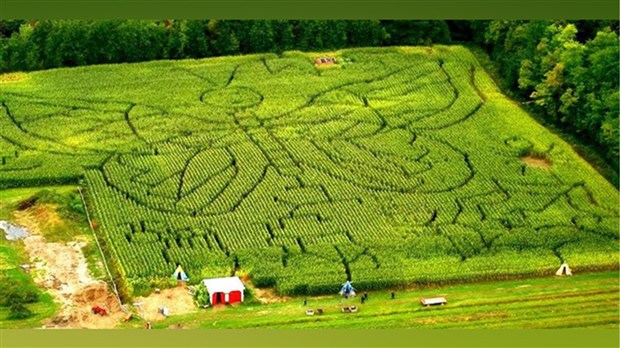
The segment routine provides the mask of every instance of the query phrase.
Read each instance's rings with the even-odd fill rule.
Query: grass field
[[[18,243],[7,241],[3,235],[0,239],[0,282],[1,286],[0,295],[0,328],[28,328],[41,326],[44,321],[55,313],[58,308],[51,295],[40,290],[34,283],[31,276],[20,269],[20,265],[29,262],[28,257],[22,246]],[[26,308],[32,312],[32,316],[22,319],[16,319],[10,318],[10,305],[5,306],[5,302],[10,302],[5,297],[10,296],[8,292],[16,290],[18,286],[17,292],[24,293],[30,291],[37,294],[37,299],[31,303],[25,304]],[[10,284],[14,286],[7,286]]]
[[[575,271],[618,268],[618,191],[571,150],[570,146],[538,124],[500,92],[471,53],[463,47],[434,46],[347,50],[317,54],[296,52],[180,61],[167,61],[51,70],[24,74],[20,80],[3,83],[0,93],[0,187],[8,187],[85,182],[98,229],[129,291],[137,294],[167,282],[176,265],[181,263],[194,283],[205,277],[249,274],[258,287],[273,287],[281,294],[309,294],[332,293],[348,278],[361,289],[376,289],[416,284],[468,281],[523,275],[551,274],[565,260]],[[313,57],[335,54],[341,63],[331,68],[313,66]]]
[[[303,307],[303,298],[297,298],[286,302],[266,305],[247,303],[240,306],[201,310],[196,314],[170,317],[160,323],[153,323],[155,328],[165,328],[180,325],[184,328],[384,328],[563,328],[581,327],[618,329],[619,320],[619,280],[617,272],[601,272],[564,278],[550,277],[511,281],[458,285],[436,288],[411,289],[397,292],[394,300],[390,299],[390,291],[369,292],[369,300],[361,305],[358,298],[344,300],[336,295],[307,299],[307,306]],[[430,297],[440,295],[448,299],[448,305],[437,307],[422,307],[419,302],[419,297]],[[341,313],[341,306],[357,305],[358,313]],[[323,315],[306,316],[305,312],[308,308],[325,310]],[[133,322],[125,327],[140,327],[143,323]]]

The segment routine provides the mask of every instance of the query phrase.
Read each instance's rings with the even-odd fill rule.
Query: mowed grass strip
[[[337,295],[307,298],[307,307],[302,306],[304,298],[294,298],[281,303],[262,305],[252,301],[236,307],[220,307],[202,310],[196,314],[171,317],[155,325],[156,329],[179,324],[183,327],[224,328],[399,328],[405,327],[430,328],[561,328],[578,327],[619,328],[619,280],[617,271],[575,275],[569,278],[552,277],[496,282],[458,285],[434,288],[401,290],[396,291],[396,299],[390,299],[390,291],[369,292],[369,300],[363,305],[358,298],[345,300]],[[436,307],[422,307],[419,302],[420,297],[446,296],[448,305]],[[360,309],[357,313],[342,313],[340,307],[354,305]],[[306,316],[305,310],[320,308],[324,310],[324,315]],[[131,326],[141,326],[135,321]]]

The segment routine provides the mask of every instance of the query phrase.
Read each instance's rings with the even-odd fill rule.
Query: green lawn
[[[20,284],[21,290],[32,290],[38,293],[38,302],[25,305],[34,315],[25,319],[8,319],[10,312],[8,307],[0,306],[0,328],[25,328],[38,327],[42,325],[44,320],[54,315],[59,306],[53,301],[53,297],[37,288],[29,274],[23,271],[20,267],[21,264],[28,262],[28,257],[21,242],[11,241],[7,241],[2,234],[0,238],[0,274],[2,282],[10,282]],[[5,293],[0,293],[0,299],[4,299]]]
[[[618,329],[619,325],[619,281],[618,272],[602,272],[576,275],[570,277],[552,277],[457,285],[443,287],[402,290],[396,291],[396,299],[391,300],[389,291],[369,292],[369,300],[362,306],[359,297],[346,301],[338,296],[307,297],[308,307],[303,307],[303,298],[297,297],[283,303],[261,305],[252,300],[242,305],[205,309],[190,315],[173,316],[154,324],[154,328],[165,328],[179,324],[186,328],[387,328],[415,327],[420,328],[551,328],[590,327]],[[449,302],[446,306],[424,307],[419,304],[419,297],[445,296]],[[342,313],[340,308],[345,305],[356,305],[360,310],[356,313]],[[323,308],[324,315],[306,316],[306,308]],[[124,327],[141,327],[143,323],[136,321]]]

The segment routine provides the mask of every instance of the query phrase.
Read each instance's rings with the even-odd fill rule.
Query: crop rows
[[[366,289],[408,284],[496,278],[512,275],[549,273],[566,260],[574,269],[617,267],[618,247],[618,192],[585,163],[567,145],[540,126],[499,93],[493,83],[467,50],[457,47],[356,49],[339,52],[348,62],[330,69],[314,68],[311,55],[298,52],[208,60],[153,63],[86,68],[79,75],[68,69],[30,74],[28,82],[3,85],[0,139],[0,187],[74,181],[84,175],[102,234],[124,277],[137,283],[170,276],[177,263],[183,265],[193,282],[209,276],[249,273],[257,286],[271,286],[286,294],[335,292],[346,278]],[[546,158],[551,168],[532,167],[520,160],[529,153]]]

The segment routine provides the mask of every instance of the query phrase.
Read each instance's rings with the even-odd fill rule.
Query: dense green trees
[[[422,21],[400,20],[394,21],[384,21],[383,25],[388,34],[388,44],[393,45],[429,45],[433,43],[450,43],[451,39],[448,25],[443,21]]]
[[[516,97],[521,98],[548,121],[576,135],[587,142],[596,144],[614,167],[618,168],[619,145],[618,138],[619,74],[617,22],[607,21],[579,21],[575,22],[551,21],[493,21],[485,23],[483,44],[496,62],[505,87],[513,91]],[[473,32],[481,30],[477,27]]]
[[[132,20],[78,21],[63,21],[0,21],[0,40],[1,46],[0,71],[25,71],[59,67],[106,63],[132,62],[161,59],[201,58],[211,56],[269,52],[280,52],[294,49],[312,51],[337,49],[353,46],[413,45],[450,42],[449,28],[444,21],[312,20],[305,21],[293,20],[267,20],[245,21],[219,20],[174,20],[154,21]]]

